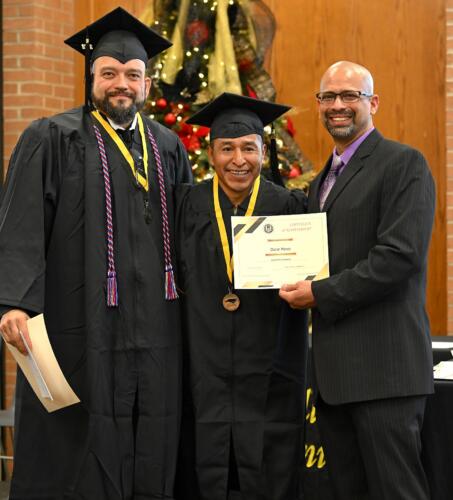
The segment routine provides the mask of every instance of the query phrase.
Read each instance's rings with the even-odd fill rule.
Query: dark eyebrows
[[[100,73],[101,72],[110,71],[116,73],[118,72],[118,68],[116,68],[112,66],[103,66],[99,68]],[[140,68],[128,68],[126,71],[127,74],[133,73],[137,73],[141,75],[144,75],[144,71]]]
[[[230,146],[234,144],[234,142],[233,140],[221,139],[217,139],[219,140],[218,144],[220,147],[230,145]],[[249,146],[259,147],[255,141],[247,141],[245,142],[241,142],[239,145],[240,147]]]

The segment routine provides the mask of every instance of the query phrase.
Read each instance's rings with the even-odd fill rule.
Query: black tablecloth
[[[453,500],[453,381],[447,381],[435,380],[435,394],[428,397],[422,436],[423,449],[422,456],[423,461],[430,485],[432,500]],[[444,360],[452,360],[451,350],[439,350],[433,349],[433,355],[434,365]],[[453,342],[453,337],[433,337],[433,341],[442,341]]]

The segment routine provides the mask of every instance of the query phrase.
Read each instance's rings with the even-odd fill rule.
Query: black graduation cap
[[[118,7],[112,11],[67,39],[65,43],[85,56],[86,105],[90,102],[91,84],[91,63],[100,56],[109,56],[115,58],[123,64],[132,59],[142,60],[146,64],[149,59],[170,47],[171,43],[130,14],[122,8]]]
[[[210,141],[219,138],[236,138],[251,134],[257,134],[263,137],[265,126],[271,123],[291,108],[287,106],[240,95],[225,92],[192,116],[187,122],[189,124],[210,127]],[[270,164],[273,182],[279,185],[284,185],[279,172],[275,136],[272,132],[270,148]]]
[[[290,109],[291,107],[236,94],[229,93],[225,92],[192,116],[187,122],[189,124],[206,126],[211,128],[210,133],[210,139],[213,140],[217,138],[235,138],[251,134],[257,134],[263,137],[264,131],[264,127],[272,122]]]

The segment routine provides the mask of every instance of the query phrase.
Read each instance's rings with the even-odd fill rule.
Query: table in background
[[[423,452],[422,457],[431,490],[431,500],[453,500],[453,381],[435,380],[435,393],[428,398],[422,435]],[[433,349],[433,364],[452,359],[451,350],[443,350]],[[440,342],[453,342],[453,337],[432,337],[433,341]]]
[[[428,397],[422,436],[422,457],[431,491],[431,500],[453,500],[453,381],[445,381],[435,380],[435,393]],[[304,477],[305,500],[333,500],[333,493],[328,474],[328,462],[319,469],[316,463],[310,467],[306,467]],[[306,430],[306,442],[318,452],[322,446],[316,423],[307,421]],[[433,356],[434,364],[453,358],[450,351],[433,349]],[[308,371],[308,386],[312,391],[312,398],[316,397],[317,390],[315,386],[311,362],[309,362]],[[453,337],[432,337],[432,341],[445,342],[453,342]],[[310,415],[312,411],[312,405],[309,401],[307,410]],[[317,402],[313,401],[315,408]]]

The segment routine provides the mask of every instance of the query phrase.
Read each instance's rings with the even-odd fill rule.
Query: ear
[[[372,115],[376,114],[377,111],[379,106],[379,96],[375,94],[370,99],[370,114]]]
[[[145,77],[145,100],[148,96],[150,91],[151,83],[151,78],[149,77]]]
[[[213,152],[213,148],[212,144],[213,143],[209,144],[207,152],[208,152],[208,156],[209,164],[214,167]]]

